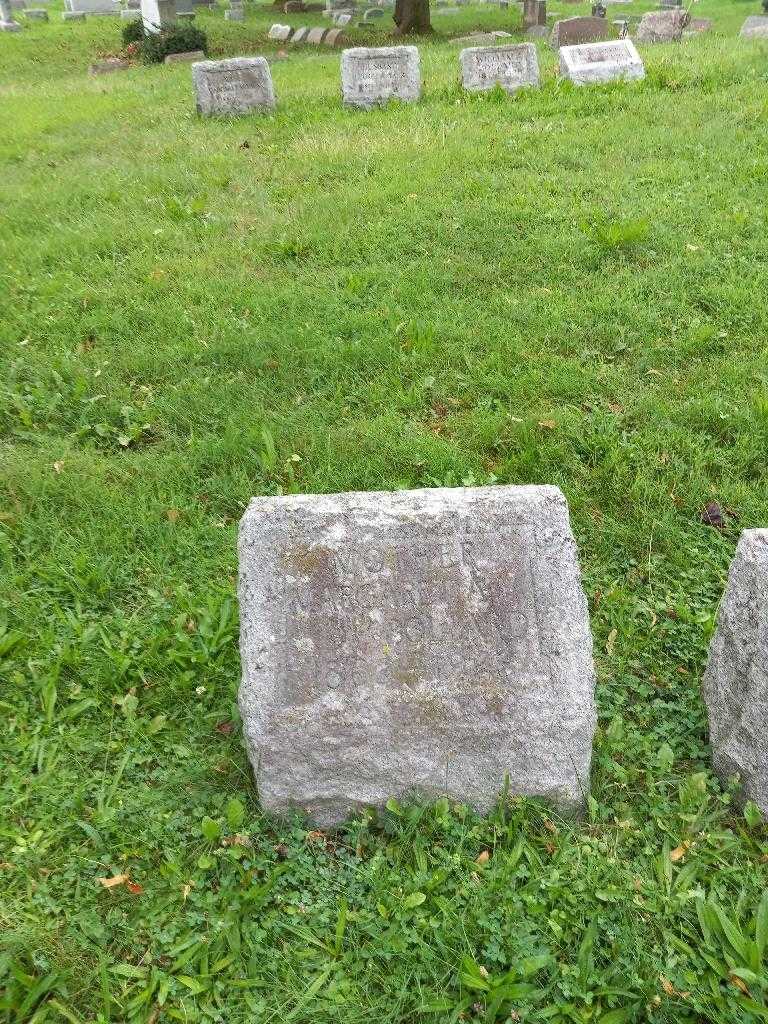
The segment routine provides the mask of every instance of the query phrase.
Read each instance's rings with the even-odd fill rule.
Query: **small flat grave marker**
[[[238,115],[253,111],[270,112],[275,109],[276,103],[271,75],[267,60],[263,57],[242,57],[216,61],[203,61],[192,65],[192,76],[198,114],[207,115]]]
[[[294,33],[290,40],[291,44],[301,43],[306,42],[310,29],[307,27],[299,27]]]
[[[320,45],[322,42],[328,30],[322,27],[315,27],[310,29],[306,41],[313,45]]]
[[[201,50],[197,50],[168,54],[164,59],[164,64],[185,63],[191,63],[205,60],[205,53]]]
[[[474,47],[463,49],[460,53],[459,58],[462,71],[462,84],[467,91],[482,91],[491,89],[498,84],[508,93],[513,93],[523,87],[535,87],[539,85],[539,70],[536,47],[532,42],[513,45],[486,47]]]
[[[326,45],[334,47],[343,45],[346,40],[346,38],[341,28],[336,28],[329,31],[325,37],[324,42]]]
[[[342,96],[345,105],[367,109],[377,105],[385,104],[392,98],[410,103],[419,99],[421,88],[419,52],[416,46],[397,46],[376,48],[355,47],[343,51],[341,61]]]
[[[546,486],[499,486],[329,495],[295,495],[252,499],[240,525],[239,543],[242,679],[239,700],[248,754],[256,771],[261,806],[277,814],[303,808],[321,828],[339,824],[352,811],[417,794],[468,803],[481,811],[491,810],[501,791],[546,797],[567,813],[582,809],[589,787],[589,770],[595,721],[592,646],[587,609],[565,500],[558,488]]]
[[[86,21],[86,16],[85,12],[64,11],[61,16],[63,21]],[[130,12],[138,16],[140,16],[140,12]],[[121,15],[125,13],[121,11]]]
[[[635,80],[645,78],[644,65],[632,42],[626,38],[609,42],[584,44],[559,48],[560,72],[563,77],[570,80],[576,85],[610,82],[618,79]]]

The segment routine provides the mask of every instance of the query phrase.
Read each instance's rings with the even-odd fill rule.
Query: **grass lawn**
[[[543,88],[516,96],[466,96],[458,86],[458,47],[446,38],[479,27],[517,29],[518,13],[475,7],[433,18],[439,37],[421,45],[425,96],[419,104],[363,113],[340,108],[338,51],[300,47],[272,67],[279,106],[275,116],[203,121],[193,113],[189,66],[139,66],[112,76],[88,77],[87,64],[121,48],[115,19],[39,23],[0,37],[0,677],[0,1020],[15,1021],[345,1022],[758,1022],[768,1017],[768,830],[711,777],[699,683],[727,568],[741,528],[768,524],[768,205],[768,43],[736,37],[757,2],[702,0],[693,13],[714,19],[714,31],[673,46],[644,47],[645,82],[575,90],[555,77],[555,54],[539,42]],[[600,717],[588,818],[573,826],[538,804],[512,801],[486,820],[449,803],[393,810],[330,836],[261,815],[241,741],[235,702],[239,671],[235,590],[237,521],[250,495],[468,484],[553,482],[569,499],[593,619]],[[265,35],[272,21],[320,25],[321,17],[250,11],[245,25],[224,23],[221,13],[200,15],[215,55],[277,52]],[[727,511],[722,531],[703,524],[700,510],[713,499]],[[650,8],[637,0],[608,17]],[[552,3],[568,17],[588,7]]]

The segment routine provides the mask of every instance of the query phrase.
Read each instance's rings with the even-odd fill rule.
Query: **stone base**
[[[0,31],[11,32],[16,32],[21,30],[21,26],[17,23],[12,21],[13,22],[0,22]]]
[[[86,21],[86,14],[83,12],[76,12],[66,11],[62,13],[62,20],[67,21]]]

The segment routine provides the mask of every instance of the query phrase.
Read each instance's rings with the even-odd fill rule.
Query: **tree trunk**
[[[396,26],[394,34],[403,35],[414,33],[424,34],[433,32],[430,17],[429,0],[396,0],[393,18]]]

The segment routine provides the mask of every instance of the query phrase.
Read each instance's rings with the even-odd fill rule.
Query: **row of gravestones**
[[[450,798],[487,812],[501,793],[545,797],[565,812],[580,812],[589,793],[591,753],[595,726],[594,673],[590,624],[566,502],[558,488],[547,486],[504,486],[253,498],[241,522],[238,542],[242,677],[239,700],[247,747],[263,807],[277,814],[300,808],[321,826],[334,826],[359,809],[415,794]],[[741,535],[703,681],[716,769],[724,778],[740,773],[744,794],[768,813],[768,530],[750,530]]]
[[[357,47],[344,50],[341,56],[342,99],[345,105],[367,109],[393,99],[411,103],[421,97],[420,53],[415,45],[376,48]],[[198,113],[209,115],[230,115],[247,113],[253,110],[268,112],[275,109],[276,101],[269,65],[264,56],[200,62],[192,65],[192,76]],[[533,42],[502,46],[464,48],[459,56],[463,85],[469,91],[486,91],[497,85],[511,93],[521,88],[539,86],[538,53]],[[641,79],[645,73],[641,58],[629,40],[616,40],[608,42],[564,47],[559,50],[561,75],[578,85],[622,79]]]
[[[289,42],[293,44],[304,43],[315,45],[324,44],[330,46],[341,46],[345,40],[342,28],[329,29],[322,27],[301,27],[294,30],[291,26],[275,24],[269,30],[268,39],[281,42]]]

